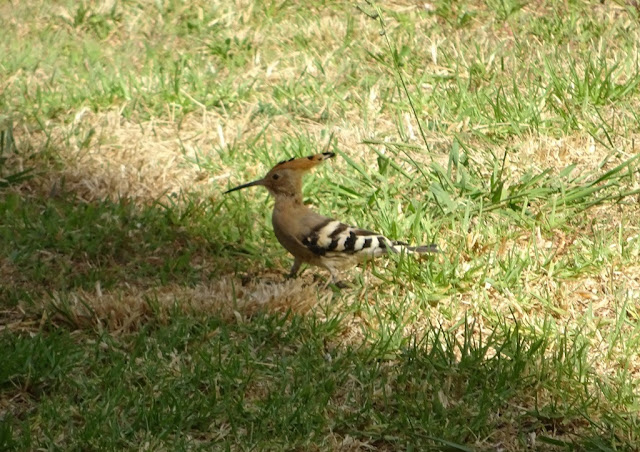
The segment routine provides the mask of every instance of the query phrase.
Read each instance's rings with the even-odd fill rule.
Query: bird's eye
[[[279,179],[280,176],[277,174],[275,174],[271,177],[275,180]]]

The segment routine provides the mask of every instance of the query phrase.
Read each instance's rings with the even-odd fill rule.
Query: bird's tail
[[[418,246],[410,246],[405,242],[397,241],[393,241],[391,248],[392,252],[396,253],[400,253],[404,252],[406,253],[413,254],[440,253],[441,251],[437,244],[433,244]]]

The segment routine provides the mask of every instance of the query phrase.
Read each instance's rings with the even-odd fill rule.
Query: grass
[[[640,91],[638,10],[633,2],[598,3],[546,1],[534,5],[515,1],[348,4],[337,2],[84,2],[31,0],[0,5],[0,50],[0,349],[6,350],[0,370],[0,444],[2,449],[131,450],[633,450],[640,447],[639,405],[640,193],[636,144]],[[308,268],[298,280],[284,280],[291,261],[274,238],[269,222],[271,201],[260,188],[222,196],[228,187],[260,177],[274,162],[323,150],[327,144],[339,155],[305,181],[305,198],[321,212],[410,243],[438,243],[444,253],[428,259],[393,256],[344,273],[352,287],[342,290],[324,289],[324,271]]]

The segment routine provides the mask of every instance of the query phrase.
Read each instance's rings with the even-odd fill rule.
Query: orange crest
[[[322,162],[335,156],[335,153],[326,152],[299,158],[294,158],[284,161],[278,163],[272,170],[289,169],[305,171],[308,171]]]

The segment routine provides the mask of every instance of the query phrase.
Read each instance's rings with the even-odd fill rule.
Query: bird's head
[[[225,194],[248,187],[260,185],[266,187],[273,196],[295,196],[300,194],[302,185],[302,176],[323,161],[335,156],[335,153],[326,152],[300,158],[294,158],[279,163],[275,166],[261,179],[244,184],[226,191]]]

